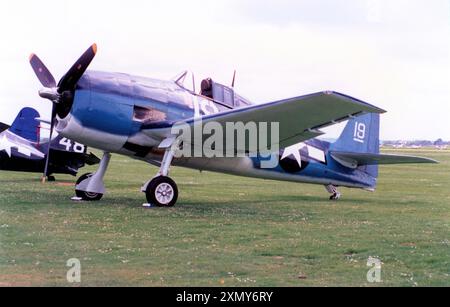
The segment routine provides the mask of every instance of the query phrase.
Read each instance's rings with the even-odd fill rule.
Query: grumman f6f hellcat
[[[104,151],[100,166],[94,174],[81,178],[75,188],[79,200],[99,200],[105,192],[103,179],[113,152],[148,162],[160,168],[158,174],[142,186],[149,204],[168,208],[176,203],[178,196],[178,187],[168,175],[171,165],[243,176],[323,185],[331,195],[331,199],[337,199],[341,196],[337,188],[344,187],[374,190],[377,183],[378,165],[400,163],[434,163],[435,161],[424,158],[381,154],[379,150],[379,119],[384,110],[349,96],[329,91],[256,105],[236,93],[233,86],[226,86],[209,79],[202,80],[200,93],[183,86],[186,73],[172,80],[159,80],[118,73],[91,71],[86,71],[98,50],[95,44],[87,50],[58,83],[39,58],[33,54],[29,61],[44,88],[39,92],[41,97],[51,100],[53,104],[51,124],[60,135]],[[176,153],[196,146],[190,138],[174,133],[174,127],[185,125],[194,128],[199,121],[203,127],[211,123],[224,129],[230,123],[254,124],[259,130],[263,123],[276,123],[277,137],[272,139],[273,130],[269,129],[265,132],[268,152],[273,149],[269,158],[278,160],[269,168],[263,166],[269,157],[260,147],[254,148],[245,145],[243,150],[234,152],[235,156],[214,157],[200,156],[181,156]],[[345,121],[349,121],[340,138],[333,144],[316,138],[324,134],[320,129]],[[203,135],[202,142],[208,137]]]

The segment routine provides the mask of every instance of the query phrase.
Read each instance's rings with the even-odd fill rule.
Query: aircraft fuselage
[[[70,114],[63,118],[58,118],[56,129],[60,134],[83,144],[109,152],[125,155],[157,165],[161,161],[163,153],[158,147],[161,141],[157,132],[171,127],[174,123],[191,118],[196,118],[229,110],[234,107],[193,93],[173,81],[166,81],[132,76],[125,74],[94,72],[84,73],[77,86]],[[279,166],[273,169],[264,169],[260,167],[262,157],[224,158],[175,158],[172,164],[195,169],[222,172],[232,174],[260,178],[329,185],[354,187],[371,189],[376,185],[376,179],[357,169],[349,169],[334,161],[328,152],[330,144],[319,140],[312,140],[296,145],[301,154],[300,160],[297,156],[290,156],[280,160]]]

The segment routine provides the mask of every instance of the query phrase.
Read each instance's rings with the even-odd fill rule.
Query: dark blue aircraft
[[[0,144],[0,170],[26,172],[44,173],[47,178],[52,181],[54,180],[53,174],[64,174],[77,175],[78,169],[87,164],[91,165],[99,163],[100,160],[92,154],[87,154],[87,149],[85,145],[73,141],[61,136],[57,136],[51,140],[41,140],[41,121],[39,113],[34,108],[24,108],[19,113],[11,126],[1,123]],[[45,168],[49,151],[51,157],[48,161],[47,169]]]
[[[86,71],[97,51],[95,43],[80,58],[57,84],[53,76],[38,57],[33,54],[30,58],[31,65],[44,88],[39,93],[41,97],[51,100],[53,104],[52,127],[55,123],[56,131],[61,135],[104,151],[99,168],[94,174],[80,178],[76,187],[76,194],[79,200],[99,200],[105,192],[103,179],[110,160],[110,153],[120,153],[160,167],[159,174],[141,187],[151,205],[170,207],[176,203],[178,195],[177,185],[168,175],[171,165],[252,177],[323,185],[332,194],[330,199],[337,199],[341,196],[336,187],[358,188],[373,191],[377,185],[378,165],[398,163],[432,163],[436,162],[425,158],[379,154],[379,116],[384,110],[349,96],[334,92],[322,92],[259,105],[253,104],[236,93],[234,89],[208,79],[202,80],[200,93],[185,87],[186,73],[173,80],[158,80],[118,73]],[[266,157],[265,147],[250,147],[251,140],[238,150],[228,152],[228,148],[217,148],[226,151],[227,157],[202,155],[178,155],[186,150],[197,150],[198,146],[190,134],[181,133],[179,127],[192,128],[195,134],[196,128],[200,127],[202,141],[215,135],[210,128],[208,133],[203,133],[214,125],[215,130],[226,130],[230,124],[254,127],[260,132],[267,128],[262,135],[268,149],[272,149],[270,157]],[[322,141],[316,138],[324,133],[320,129],[345,121],[349,121],[341,137],[334,144]],[[276,164],[269,168],[264,165],[275,157]],[[224,144],[229,146],[235,139]]]

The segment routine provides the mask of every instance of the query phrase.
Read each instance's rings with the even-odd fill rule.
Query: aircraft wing
[[[428,163],[439,163],[432,159],[421,157],[400,155],[384,154],[359,153],[341,152],[331,152],[331,156],[336,159],[340,163],[348,166],[352,166],[355,168],[359,166],[368,165],[396,164],[405,164]]]
[[[324,134],[320,129],[349,119],[366,113],[384,113],[385,111],[379,108],[354,98],[335,92],[321,92],[319,93],[258,105],[254,105],[249,107],[238,109],[203,117],[202,120],[203,126],[209,122],[216,122],[220,124],[225,132],[225,126],[227,122],[241,122],[245,124],[252,122],[258,124],[264,122],[269,123],[278,122],[280,138],[279,147],[284,148],[294,144],[308,140]],[[193,125],[195,120],[191,119],[186,122]],[[271,136],[271,131],[269,128],[266,135]],[[268,144],[276,145],[269,140]]]
[[[51,149],[50,159],[50,163],[51,167],[55,173],[65,173],[75,175],[77,174],[78,170],[86,165],[94,165],[99,163],[101,160],[92,153],[80,153]]]
[[[87,165],[94,165],[99,164],[101,160],[96,155],[91,152],[89,154],[85,153],[83,156],[84,160]]]

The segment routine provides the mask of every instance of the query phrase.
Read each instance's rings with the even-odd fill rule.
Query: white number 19
[[[355,123],[354,136],[354,141],[362,143],[364,143],[364,141],[366,133],[366,125],[363,123],[357,122]]]

